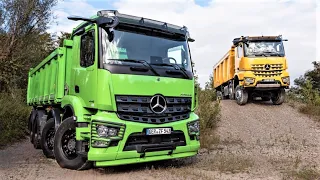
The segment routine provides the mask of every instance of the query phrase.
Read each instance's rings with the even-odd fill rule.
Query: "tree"
[[[2,0],[0,3],[0,39],[2,43],[0,45],[0,91],[8,91],[15,88],[24,88],[26,87],[28,71],[30,67],[37,64],[53,50],[52,36],[46,32],[48,28],[49,23],[53,21],[54,17],[51,9],[56,5],[57,0]]]
[[[213,87],[213,76],[211,73],[209,76],[209,82],[208,80],[205,84],[205,89],[212,89]]]
[[[307,81],[310,81],[311,85],[312,85],[313,89],[320,91],[320,61],[315,61],[311,63],[314,65],[314,69],[307,71],[304,75],[299,77],[300,78],[295,79],[294,82],[298,89],[304,87],[308,86],[306,85]]]

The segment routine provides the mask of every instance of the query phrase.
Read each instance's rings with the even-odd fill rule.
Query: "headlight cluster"
[[[111,137],[118,136],[119,128],[114,127],[110,127],[103,125],[97,125],[96,128],[97,133],[99,137]]]
[[[255,82],[255,78],[250,78],[246,77],[244,78],[245,82],[246,85],[253,84]]]
[[[199,120],[197,120],[195,121],[189,122],[187,126],[188,126],[188,129],[189,135],[195,135],[199,133],[200,129],[200,125]]]
[[[290,77],[289,76],[287,77],[282,77],[283,84],[284,83],[289,84],[290,82]]]

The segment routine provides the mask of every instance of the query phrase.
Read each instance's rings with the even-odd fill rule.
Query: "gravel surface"
[[[282,179],[286,177],[293,179],[292,173],[304,168],[314,168],[317,172],[320,168],[320,129],[319,124],[306,116],[299,113],[293,108],[286,104],[279,106],[275,106],[269,103],[250,103],[244,106],[239,106],[233,101],[227,100],[223,100],[221,104],[222,110],[222,118],[214,136],[218,136],[221,139],[209,150],[201,150],[200,154],[195,158],[190,158],[183,160],[169,161],[146,164],[142,164],[107,168],[96,168],[85,171],[74,171],[60,168],[54,160],[45,158],[41,150],[35,150],[28,140],[17,143],[0,151],[0,178],[5,180],[12,179],[75,179],[79,180],[84,179],[154,179],[264,179]]]

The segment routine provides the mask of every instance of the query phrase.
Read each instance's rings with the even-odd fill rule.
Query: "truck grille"
[[[148,136],[144,133],[146,132],[138,133],[134,133],[129,136],[124,147],[123,151],[139,150],[139,146],[153,146],[151,145],[157,146],[170,145],[175,147],[178,146],[185,146],[186,142],[185,137],[183,131],[181,131],[175,130],[177,131],[172,131],[172,133],[171,134],[163,135],[156,135]]]
[[[192,99],[187,97],[164,97],[166,101],[167,108],[163,113],[159,114],[153,112],[150,107],[150,103],[152,96],[129,96],[117,95],[115,96],[117,108],[117,113],[120,119],[125,120],[146,123],[155,124],[159,124],[172,122],[181,120],[188,119],[191,111],[191,107]]]
[[[271,68],[267,69],[266,68],[266,64],[255,64],[251,66],[253,71],[254,75],[260,77],[271,77],[280,76],[282,74],[283,66],[282,64],[268,64],[270,65],[269,67]]]

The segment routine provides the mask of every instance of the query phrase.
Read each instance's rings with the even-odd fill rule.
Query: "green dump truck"
[[[188,42],[193,42],[186,27],[120,13],[114,10],[100,10],[96,15],[89,18],[74,16],[67,19],[84,21],[72,30],[71,37],[63,41],[63,46],[58,48],[34,68],[30,69],[28,79],[27,104],[33,107],[29,120],[30,140],[34,147],[42,150],[46,157],[55,158],[58,164],[63,168],[79,170],[87,169],[93,166],[102,167],[187,157],[196,155],[200,146],[199,137],[199,118],[194,112],[197,105],[197,98],[193,67]]]

